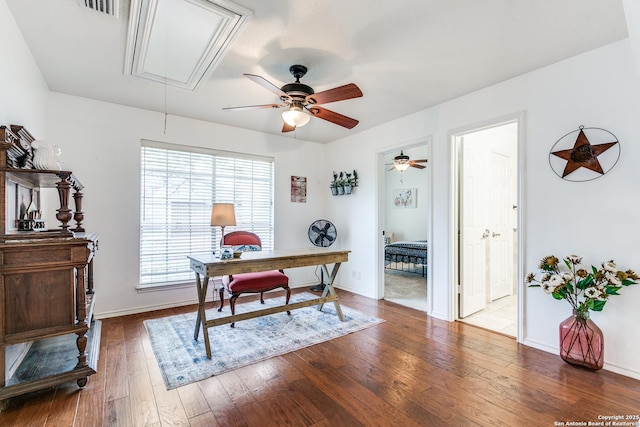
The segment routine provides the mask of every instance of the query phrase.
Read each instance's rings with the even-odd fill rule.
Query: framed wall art
[[[291,176],[291,202],[298,203],[306,203],[307,191],[307,178],[300,176]]]
[[[400,189],[393,190],[392,195],[392,200],[393,208],[404,209],[416,208],[416,204],[417,188],[406,188]]]

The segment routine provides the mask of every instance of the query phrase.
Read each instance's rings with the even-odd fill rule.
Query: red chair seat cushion
[[[228,291],[233,293],[248,292],[258,292],[267,291],[282,286],[288,286],[288,277],[284,274],[276,270],[271,271],[234,274],[230,283],[228,276],[223,276],[223,282]]]

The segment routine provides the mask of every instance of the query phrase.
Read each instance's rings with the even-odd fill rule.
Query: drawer
[[[60,247],[53,250],[49,247],[30,248],[22,247],[21,250],[5,250],[3,254],[3,259],[2,266],[6,268],[35,267],[63,263],[68,263],[72,261],[72,247]]]
[[[19,245],[3,248],[0,260],[0,266],[6,269],[24,269],[31,270],[35,268],[46,268],[57,265],[82,264],[87,263],[93,251],[86,242],[81,241],[70,244],[42,245],[37,246],[33,245]]]

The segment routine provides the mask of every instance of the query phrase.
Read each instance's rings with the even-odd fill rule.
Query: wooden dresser
[[[0,127],[0,264],[0,400],[75,380],[80,387],[86,385],[88,377],[96,372],[99,350],[101,326],[99,321],[92,321],[95,298],[93,278],[93,260],[98,248],[98,235],[86,232],[82,226],[82,185],[72,172],[57,170],[38,170],[33,168],[31,143],[34,139],[22,126]],[[42,217],[40,193],[43,188],[56,188],[60,206],[55,210],[58,223],[53,230],[46,227]],[[68,205],[72,197],[74,202],[74,212]]]

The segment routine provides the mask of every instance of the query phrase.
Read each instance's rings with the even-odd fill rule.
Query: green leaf
[[[606,292],[605,293],[609,295],[620,295],[617,291],[621,289],[621,287],[609,286],[608,285],[605,289]]]
[[[541,287],[541,285],[539,284],[529,284],[528,287]]]
[[[622,285],[627,286],[634,284],[637,284],[637,282],[635,282],[629,279],[626,279],[622,281]]]
[[[566,283],[564,286],[565,289],[566,288],[565,296],[567,292],[569,293],[573,293],[574,291],[573,287],[571,283]]]
[[[583,290],[592,285],[594,281],[592,275],[589,275],[583,279],[580,280],[576,285],[578,289]]]
[[[598,300],[598,301],[591,300],[590,303],[593,302],[593,304],[589,304],[590,306],[589,308],[594,311],[602,311],[606,302],[607,301],[602,301]]]
[[[552,294],[553,298],[557,299],[555,300],[560,300],[564,299],[564,296],[561,294],[557,292],[553,292]]]
[[[567,267],[571,272],[572,270],[572,266],[570,262],[566,258],[562,260],[564,261],[564,262]]]

